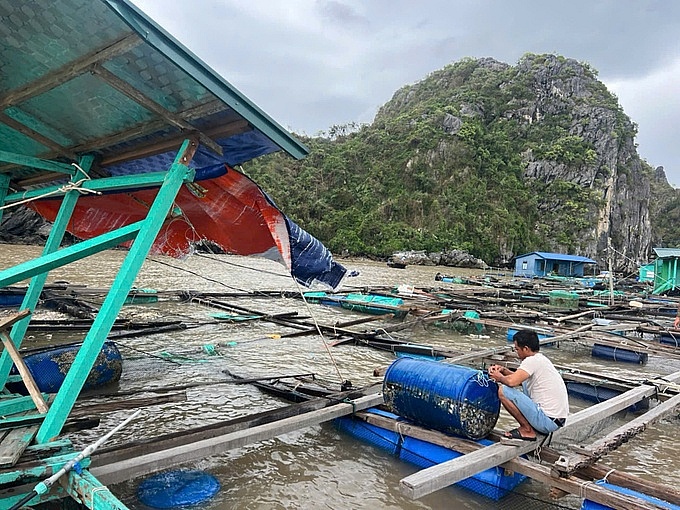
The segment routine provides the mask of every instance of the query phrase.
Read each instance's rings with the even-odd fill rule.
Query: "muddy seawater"
[[[231,323],[214,319],[215,310],[195,303],[163,298],[157,303],[124,306],[120,316],[141,321],[178,319],[192,325],[187,329],[117,340],[124,361],[121,382],[105,391],[138,391],[197,383],[204,383],[186,391],[187,401],[144,407],[139,417],[111,439],[106,446],[178,431],[280,407],[286,404],[250,385],[229,384],[225,370],[247,377],[305,373],[314,373],[319,380],[338,386],[342,379],[350,379],[355,387],[375,383],[374,369],[388,366],[395,359],[393,354],[353,345],[328,347],[319,335],[280,338],[294,330],[261,320]],[[213,499],[192,509],[446,509],[579,508],[581,500],[573,495],[551,502],[547,486],[528,480],[498,503],[461,488],[450,487],[413,502],[399,492],[399,480],[417,471],[415,466],[407,464],[381,450],[337,431],[331,423],[310,427],[181,466],[208,471],[219,479],[221,489]],[[182,261],[153,255],[146,262],[135,283],[135,287],[167,291],[238,293],[257,291],[302,292],[280,264],[259,258],[218,255],[193,255]],[[675,484],[680,470],[680,447],[675,438],[679,420],[676,416],[656,424],[602,460],[608,465],[660,483]],[[456,285],[434,281],[437,272],[460,276],[480,275],[482,271],[453,268],[413,266],[398,270],[380,262],[340,260],[348,269],[360,272],[358,276],[344,279],[340,292],[375,287],[395,288],[400,285],[456,291]],[[644,366],[593,359],[587,346],[565,342],[558,348],[548,348],[544,351],[555,363],[636,380],[680,371],[680,363],[652,356]],[[268,292],[256,297],[222,297],[222,301],[267,314],[292,313],[329,325],[360,319],[366,315],[339,308],[304,303],[301,299],[277,296]],[[395,338],[461,352],[507,345],[506,330],[487,329],[482,335],[464,335],[452,329],[419,326],[390,334]],[[111,250],[51,272],[47,283],[63,281],[95,288],[108,288],[127,252]],[[132,414],[131,410],[102,414],[100,427],[67,436],[79,447],[86,447]],[[0,269],[39,256],[41,247],[0,245]],[[33,347],[82,340],[83,333],[30,333],[21,347]],[[147,509],[135,496],[139,479],[111,486],[112,491],[131,509]],[[353,327],[370,329],[399,323],[393,318]],[[40,308],[34,315],[38,318],[65,318],[62,314]],[[502,410],[497,428],[514,427],[514,421]],[[589,404],[572,398],[571,413],[584,408]],[[626,422],[630,415],[611,419],[610,430]],[[208,354],[211,346],[218,355]]]

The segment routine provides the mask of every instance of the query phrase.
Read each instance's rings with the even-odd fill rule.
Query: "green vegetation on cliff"
[[[612,159],[605,151],[618,150],[635,136],[635,127],[589,66],[559,56],[527,54],[514,67],[489,59],[465,59],[435,72],[421,82],[403,87],[382,107],[371,125],[334,126],[328,135],[302,139],[311,150],[306,160],[294,161],[276,154],[247,163],[243,170],[264,188],[284,212],[337,253],[384,257],[401,250],[439,251],[460,248],[490,263],[500,263],[517,254],[537,249],[576,252],[595,242],[595,225],[604,205],[604,183],[622,169],[608,167],[605,161]]]

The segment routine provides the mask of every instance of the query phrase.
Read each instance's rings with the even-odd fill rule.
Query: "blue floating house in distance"
[[[536,251],[515,257],[515,266],[514,277],[544,277],[550,275],[569,277],[583,277],[585,264],[596,264],[596,261],[582,256],[543,252]]]

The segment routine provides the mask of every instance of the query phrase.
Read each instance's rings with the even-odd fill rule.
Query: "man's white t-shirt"
[[[525,358],[520,364],[519,369],[523,370],[529,374],[529,378],[525,380],[526,390],[529,396],[543,411],[549,418],[566,418],[569,413],[569,407],[567,389],[559,373],[550,360],[539,352]]]

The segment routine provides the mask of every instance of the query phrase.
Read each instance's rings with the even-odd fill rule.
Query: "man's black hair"
[[[513,342],[515,342],[518,347],[527,347],[533,352],[538,352],[540,349],[539,339],[537,333],[531,330],[519,330],[513,337]]]

